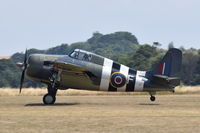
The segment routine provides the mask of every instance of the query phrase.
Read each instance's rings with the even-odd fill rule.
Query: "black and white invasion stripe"
[[[104,59],[104,63],[102,69],[102,73],[100,85],[100,91],[143,91],[144,84],[143,77],[145,76],[146,72],[144,71],[136,71],[126,66],[112,61],[112,60],[105,58]],[[114,87],[110,84],[111,76],[114,72],[115,73],[118,72],[124,75],[125,75],[126,79],[126,84],[123,86],[119,88]]]

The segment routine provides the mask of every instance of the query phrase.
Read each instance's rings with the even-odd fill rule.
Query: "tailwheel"
[[[47,105],[50,105],[55,103],[56,99],[56,97],[48,93],[45,95],[44,95],[43,99],[43,103]]]
[[[152,102],[156,100],[156,97],[155,96],[151,96],[150,99]]]

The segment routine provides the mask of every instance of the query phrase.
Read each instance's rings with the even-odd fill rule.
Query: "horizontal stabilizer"
[[[163,75],[155,75],[154,74],[153,79],[152,81],[157,84],[164,85],[169,85],[170,87],[174,87],[180,85],[180,78],[176,77],[170,77]]]

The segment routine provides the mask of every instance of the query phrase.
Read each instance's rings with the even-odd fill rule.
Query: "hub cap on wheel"
[[[53,101],[53,97],[50,95],[49,95],[45,97],[45,101],[48,103],[51,103]]]

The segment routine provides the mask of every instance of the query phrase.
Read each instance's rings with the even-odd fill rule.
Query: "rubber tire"
[[[155,96],[151,96],[150,99],[152,102],[156,100],[156,97]]]
[[[51,105],[55,103],[56,99],[56,97],[49,94],[47,94],[43,96],[43,103],[46,105]],[[49,100],[51,101],[46,101]]]

